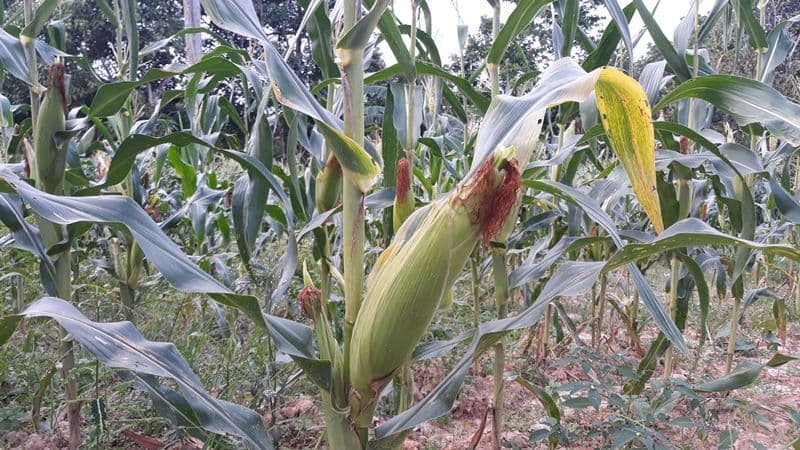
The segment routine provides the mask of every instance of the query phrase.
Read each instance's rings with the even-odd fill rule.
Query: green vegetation
[[[718,0],[706,16],[694,1],[670,39],[644,1],[525,0],[479,3],[487,15],[475,36],[458,26],[459,51],[449,62],[433,37],[436,7],[428,0],[270,0],[161,0],[19,0],[0,4],[0,215],[5,235],[0,240],[0,446],[91,448],[369,448],[668,447],[800,446],[800,414],[796,408],[800,326],[800,116],[797,42],[800,5],[795,1]],[[631,54],[645,32],[654,42],[644,59]],[[410,23],[401,23],[397,8],[410,8]],[[636,16],[645,24],[639,35],[629,27]]]

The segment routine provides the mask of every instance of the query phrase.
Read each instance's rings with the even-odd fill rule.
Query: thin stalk
[[[139,56],[139,37],[136,19],[136,10],[137,4],[136,0],[125,0],[123,7],[123,18],[125,22],[125,28],[128,47],[129,81],[136,81],[138,76]]]
[[[633,290],[633,297],[631,307],[630,317],[634,326],[634,331],[638,332],[638,321],[637,316],[638,318],[639,302],[640,304],[638,290]]]
[[[676,319],[677,303],[679,276],[680,278],[681,263],[677,253],[673,253],[671,260],[669,311],[671,319],[675,321]],[[666,351],[665,360],[664,381],[668,380],[672,375],[674,367],[673,349],[671,345]]]
[[[81,436],[80,402],[78,398],[78,391],[76,381],[70,376],[75,364],[73,342],[66,339],[68,334],[62,327],[60,333],[60,348],[62,356],[60,371],[65,384],[65,396],[67,403],[67,416],[69,435],[69,449],[76,449],[80,446]],[[56,276],[54,282],[57,296],[68,301],[72,298],[71,281],[72,283],[71,257],[69,248],[52,257]],[[33,86],[29,89],[31,100],[31,113],[33,129],[37,130],[36,123],[41,105],[37,89],[39,85],[38,78],[38,71],[35,45],[36,39],[24,39],[23,44],[29,73]],[[43,244],[45,248],[50,248],[63,241],[66,236],[64,227],[37,216]],[[32,21],[34,16],[34,0],[24,0],[24,17],[26,25]],[[50,194],[63,195],[63,185],[51,190]],[[37,173],[37,187],[45,190],[44,183],[39,182],[39,177]],[[42,163],[37,161],[37,167]]]
[[[406,134],[407,148],[405,149],[408,162],[409,174],[409,179],[413,180],[413,155],[414,147],[413,143],[414,129],[414,93],[416,85],[416,75],[407,80],[406,89]],[[418,6],[416,0],[412,0],[411,5],[412,13],[410,35],[409,53],[412,61],[415,62],[416,54],[417,18]]]
[[[468,163],[466,150],[468,145],[469,139],[469,127],[468,100],[466,96],[463,96],[462,105],[465,112],[466,119],[464,124],[463,135],[463,146],[462,148],[464,153],[463,158],[465,166],[469,165]],[[459,76],[462,78],[466,78],[465,73],[465,67],[464,54],[462,46],[459,46],[459,59],[460,69]]]
[[[734,299],[734,307],[731,312],[730,321],[730,327],[726,353],[726,361],[724,374],[726,375],[730,373],[732,366],[735,351],[738,328],[738,321],[741,307],[742,299],[740,295],[736,295]],[[739,282],[743,282],[742,277]]]
[[[16,275],[15,292],[15,298],[16,302],[15,311],[17,313],[21,313],[24,308],[25,304],[24,287],[24,279],[22,275]]]
[[[697,78],[699,70],[698,42],[699,24],[699,6],[700,0],[695,0],[693,33],[694,37],[693,63],[692,74],[693,78]],[[689,128],[693,128],[695,98],[690,96],[689,103],[689,107],[687,125]]]
[[[501,445],[501,438],[503,426],[503,421],[505,350],[504,340],[501,338],[495,345],[495,351],[493,377],[493,406],[493,449],[499,450]],[[506,318],[507,313],[507,303],[509,294],[506,261],[506,248],[504,242],[501,246],[491,248],[496,301],[496,314],[498,319]],[[490,73],[492,99],[500,94],[499,71],[499,64],[489,64],[488,68]],[[500,28],[501,1],[494,4],[493,12],[492,33],[493,41],[497,38]]]
[[[406,139],[407,145],[405,151],[408,164],[408,179],[413,181],[413,170],[415,147],[413,140],[414,136],[415,116],[414,118],[415,104],[415,100],[416,76],[412,76],[407,82],[405,89],[406,91]],[[396,412],[399,413],[406,410],[411,404],[413,400],[413,378],[411,375],[410,367],[411,361],[407,360],[401,367],[397,380],[399,391],[396,406]],[[409,52],[411,60],[415,62],[416,54],[416,45],[418,5],[416,0],[411,0],[411,6],[412,14],[410,35]],[[413,189],[407,194],[413,196]]]
[[[762,67],[764,51],[756,50],[756,63],[755,68],[756,72],[755,79],[760,81],[762,74]],[[766,20],[766,2],[764,2],[763,6],[759,8],[759,22],[761,27],[764,28]]]
[[[505,359],[505,342],[501,339],[494,347],[495,353],[493,379],[494,390],[493,427],[493,448],[499,450],[503,426],[504,404],[504,381]],[[506,250],[504,245],[500,247],[491,248],[496,300],[496,313],[498,320],[507,317],[507,303],[509,295],[508,278],[506,263]]]
[[[35,39],[25,40],[23,44],[23,48],[25,52],[26,61],[29,77],[33,86],[29,89],[31,106],[31,110],[32,128],[35,129],[40,104],[39,93],[35,87],[39,86],[38,78],[38,74],[37,55],[35,49]],[[34,0],[24,0],[24,20],[26,25],[32,21],[34,16]]]
[[[478,263],[476,262],[478,249],[476,248],[470,260],[470,264],[471,286],[473,302],[473,328],[477,329],[480,324],[480,310],[481,302],[479,288],[480,290],[478,271],[477,267]],[[477,375],[479,366],[477,359],[473,359],[473,372]]]
[[[478,271],[476,259],[477,258],[473,257],[470,260],[471,287],[473,300],[473,327],[477,329],[480,324],[480,299],[479,288],[480,290]]]
[[[545,361],[547,354],[549,345],[550,329],[552,325],[552,304],[548,304],[546,308],[540,331],[539,340],[537,346],[537,361]]]
[[[487,64],[488,69],[489,69],[491,85],[491,90],[492,98],[499,94],[500,90],[499,71],[500,67],[499,64]],[[492,32],[493,40],[497,38],[500,28],[500,2],[498,1],[494,8]]]
[[[345,286],[345,365],[349,370],[349,344],[356,318],[361,305],[363,280],[364,246],[365,235],[364,230],[364,195],[355,185],[345,178],[343,185],[343,231],[344,241],[343,262]]]
[[[345,176],[343,183],[342,201],[343,207],[343,263],[345,286],[344,356],[343,367],[345,382],[345,393],[349,388],[350,346],[353,328],[362,300],[365,231],[364,226],[364,193]],[[348,59],[344,65],[344,77],[342,81],[344,89],[344,123],[345,133],[359,145],[363,145],[364,137],[364,84],[363,80],[364,68],[364,49],[353,49],[347,55]],[[356,24],[359,16],[361,4],[360,0],[345,0],[344,5],[344,28],[349,29]],[[357,431],[362,447],[366,447],[368,432],[367,427],[359,427]]]
[[[591,347],[596,348],[598,340],[599,340],[597,336],[598,333],[595,319],[596,315],[598,301],[597,288],[597,282],[591,286],[591,305],[590,312],[591,334]]]
[[[608,282],[607,277],[604,273],[599,280],[600,286],[597,302],[598,301],[597,315],[595,318],[597,334],[597,339],[595,343],[595,349],[599,349],[601,341],[603,325],[607,301],[607,288]]]
[[[413,401],[413,379],[410,366],[410,361],[408,361],[402,365],[399,376],[400,382],[400,392],[397,413],[403,412],[409,408]]]
[[[294,120],[290,123],[287,123],[289,130],[287,138],[287,145],[286,150],[287,164],[289,168],[291,182],[290,185],[294,198],[298,199],[299,206],[304,213],[305,208],[302,201],[301,190],[299,184],[301,177],[297,169],[297,162],[295,153],[297,149],[298,139],[298,130],[296,122]]]

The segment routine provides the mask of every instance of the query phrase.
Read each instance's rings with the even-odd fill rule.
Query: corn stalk
[[[345,174],[342,191],[343,217],[343,255],[345,306],[344,331],[344,373],[346,378],[350,372],[351,346],[354,326],[361,306],[364,275],[364,257],[365,223],[364,192]],[[343,71],[344,105],[344,130],[346,135],[362,148],[364,143],[364,48],[347,49],[341,67]],[[350,31],[356,24],[360,16],[361,1],[355,0],[345,0],[344,5],[344,29]],[[368,437],[368,424],[357,424],[357,433],[361,447],[365,447]],[[349,388],[349,380],[345,378],[345,393]]]
[[[501,438],[503,426],[504,400],[505,343],[501,338],[494,347],[493,388],[493,403],[492,428],[493,448],[499,450],[501,445]],[[507,305],[509,294],[506,254],[507,252],[505,238],[502,242],[492,243],[491,252],[495,293],[495,312],[498,319],[504,319],[507,314]],[[499,63],[488,64],[492,99],[500,94]],[[501,2],[496,0],[493,4],[492,36],[495,41],[500,31]]]
[[[36,184],[39,189],[50,194],[63,195],[66,158],[69,139],[64,139],[66,106],[67,104],[64,65],[56,64],[50,68],[47,88],[34,129],[34,145],[35,157],[32,165],[34,169]],[[70,373],[76,364],[72,340],[66,340],[66,332],[61,329],[61,351],[63,355],[61,363],[61,374],[65,381],[65,395],[67,403],[67,412],[70,448],[77,448],[80,444],[80,403],[78,399],[77,384]],[[52,257],[55,270],[55,294],[60,298],[67,300],[72,299],[72,274],[70,250],[68,246]],[[37,216],[43,244],[45,248],[51,248],[68,239],[65,227]]]

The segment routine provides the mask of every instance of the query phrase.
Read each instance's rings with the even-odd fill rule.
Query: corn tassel
[[[501,229],[515,203],[522,180],[512,148],[495,152],[472,177],[463,181],[445,198],[415,212],[398,231],[392,243],[379,258],[368,280],[365,300],[355,323],[351,345],[350,375],[351,389],[349,393],[352,417],[360,428],[370,424],[378,394],[407,359],[425,332],[438,305],[457,277],[478,241],[489,242]]]

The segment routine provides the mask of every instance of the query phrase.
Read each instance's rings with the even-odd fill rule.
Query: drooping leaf
[[[658,96],[664,84],[665,80],[664,71],[666,67],[666,60],[661,60],[653,63],[648,63],[641,72],[638,80],[646,93],[649,104],[653,104],[658,101]]]
[[[357,143],[343,132],[344,126],[341,120],[317,102],[313,96],[270,44],[267,41],[264,45],[268,54],[266,65],[276,99],[282,104],[314,119],[320,131],[325,137],[343,170],[346,177],[353,183],[357,185],[362,192],[366,192],[376,181],[377,177],[380,173],[382,164],[381,156],[373,146],[366,141],[363,147]]]
[[[90,108],[89,115],[95,117],[106,117],[116,114],[124,105],[133,90],[148,83],[179,75],[205,72],[224,77],[241,74],[241,70],[235,63],[218,56],[207,57],[192,66],[176,65],[150,69],[145,75],[136,81],[123,81],[104,84],[99,87],[92,101]]]
[[[793,45],[791,37],[786,28],[793,23],[800,20],[800,14],[775,26],[767,36],[768,50],[761,58],[762,63],[760,71],[761,76],[760,81],[768,85],[772,85],[775,74],[775,69],[785,61],[791,50]]]
[[[268,38],[263,28],[259,22],[259,19],[251,0],[202,0],[203,9],[213,22],[221,28],[231,31],[244,36],[264,42],[268,42]]]
[[[56,278],[56,272],[53,264],[42,241],[41,235],[38,229],[26,221],[23,216],[21,202],[16,198],[7,194],[0,194],[0,220],[11,232],[13,239],[13,246],[24,250],[36,255],[40,258],[40,272],[41,280],[46,290],[51,294],[56,292],[54,282]]]
[[[377,446],[391,439],[396,435],[427,421],[445,414],[450,410],[473,361],[492,346],[506,333],[532,326],[541,318],[548,304],[557,296],[576,296],[588,290],[597,279],[602,262],[569,262],[562,264],[545,286],[532,306],[515,316],[482,324],[475,333],[469,348],[448,374],[425,398],[411,406],[408,410],[386,421],[375,429],[375,440],[369,444]]]
[[[542,191],[548,192],[580,207],[586,214],[606,231],[618,248],[622,248],[624,244],[611,217],[600,208],[594,200],[584,193],[576,189],[557,182],[541,180],[525,182],[529,186]],[[629,263],[627,268],[644,304],[657,326],[665,335],[670,342],[682,353],[687,353],[688,349],[681,333],[639,269],[635,264]]]
[[[245,264],[249,264],[250,257],[253,253],[257,237],[260,232],[269,191],[269,183],[254,173],[241,178],[236,182],[231,205],[234,227],[237,237],[237,244],[241,256]],[[248,138],[247,146],[249,155],[263,164],[265,168],[270,169],[272,165],[273,153],[272,130],[266,112],[266,97],[262,97],[254,123]]]
[[[525,166],[530,158],[538,142],[545,114],[548,107],[571,101],[582,101],[591,93],[600,74],[599,70],[587,73],[571,58],[563,58],[553,63],[541,76],[540,81],[530,93],[521,97],[499,95],[493,99],[479,130],[475,146],[475,153],[470,170],[474,172],[488,156],[498,148],[513,146],[516,150],[516,156],[521,166]]]
[[[416,73],[434,76],[453,83],[460,93],[468,98],[477,109],[481,115],[485,115],[490,103],[490,99],[478,91],[470,81],[450,73],[446,71],[439,66],[425,61],[416,61]],[[401,73],[401,69],[400,64],[388,67],[365,78],[365,84],[372,84],[389,79]]]
[[[34,84],[27,69],[25,53],[22,43],[17,37],[11,35],[4,29],[0,26],[0,66],[7,70],[11,75],[29,85]],[[54,48],[40,40],[37,39],[35,45],[36,51],[42,58],[45,63],[53,64],[53,56],[69,56],[69,55]]]
[[[617,23],[621,18],[617,18],[617,13],[612,13],[613,19],[605,29],[597,46],[597,48],[588,55],[582,66],[585,70],[590,71],[601,67],[609,63],[617,47],[620,40],[623,36]],[[635,6],[632,2],[622,10],[626,23],[631,20],[635,11]]]
[[[31,39],[35,38],[42,30],[53,12],[59,3],[59,0],[44,0],[36,9],[33,17],[30,23],[29,23],[20,31],[20,37]]]
[[[609,259],[605,270],[611,270],[624,264],[650,256],[681,248],[703,246],[735,246],[758,250],[786,257],[795,261],[800,261],[800,250],[788,245],[776,244],[763,244],[732,236],[717,230],[701,220],[694,218],[687,218],[676,223],[648,243],[630,243],[624,246]]]
[[[698,34],[698,43],[702,44],[713,29],[718,19],[722,16],[729,4],[729,0],[716,0],[714,5],[701,25]]]
[[[694,390],[700,392],[725,392],[749,386],[757,380],[764,368],[769,367],[778,367],[787,363],[800,359],[800,356],[776,353],[770,360],[763,364],[752,361],[745,361],[741,363],[730,373],[718,379],[695,386]]]
[[[189,260],[186,256],[159,228],[137,203],[127,196],[102,196],[70,197],[51,195],[35,189],[6,169],[0,169],[0,178],[12,186],[22,199],[38,214],[45,219],[57,224],[66,225],[83,222],[111,224],[122,224],[128,229],[147,257],[159,270],[167,281],[176,288],[186,292],[208,293],[211,297],[220,302],[240,309],[259,325],[266,326],[262,312],[255,297],[235,294]]]
[[[800,225],[800,201],[780,185],[774,178],[770,178],[770,188],[777,207],[780,212],[785,218],[796,225]]]
[[[211,432],[236,436],[245,440],[250,448],[271,449],[272,445],[259,415],[253,411],[240,405],[216,399],[207,392],[200,380],[173,344],[149,341],[129,322],[100,323],[89,320],[76,308],[64,300],[52,297],[44,297],[31,304],[19,315],[26,318],[45,317],[53,319],[87,350],[110,368],[127,370],[172,379],[180,388],[182,396],[186,399],[201,425]]]
[[[596,84],[597,102],[604,128],[610,144],[626,171],[634,192],[642,208],[648,216],[658,232],[664,231],[660,204],[656,189],[655,144],[651,113],[646,94],[640,84],[617,69],[608,67],[602,70]]]
[[[412,59],[408,49],[397,24],[397,20],[391,10],[386,9],[378,22],[378,27],[380,31],[380,38],[384,40],[389,47],[402,70],[406,81],[416,78],[416,70],[415,63]]]
[[[415,149],[418,140],[420,136],[420,130],[423,118],[424,88],[419,85],[414,86],[412,92],[412,99],[408,98],[409,90],[406,84],[391,83],[390,87],[394,104],[394,109],[392,115],[394,121],[394,125],[401,148],[408,149]],[[407,124],[407,109],[410,101],[413,106],[412,115],[413,123]],[[411,141],[409,141],[409,126],[411,129]]]
[[[793,103],[774,89],[758,81],[740,77],[725,75],[709,75],[684,82],[666,95],[653,109],[659,110],[670,104],[682,99],[693,97],[705,100],[734,117],[740,125],[761,124],[778,137],[796,146],[800,144],[800,105]]]

